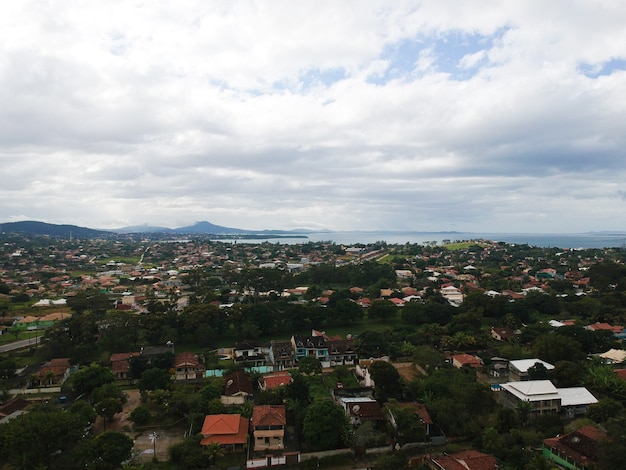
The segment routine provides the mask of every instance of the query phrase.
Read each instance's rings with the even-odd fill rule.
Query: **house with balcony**
[[[255,341],[244,341],[235,343],[234,352],[234,357],[235,363],[240,364],[245,367],[261,367],[266,365],[268,361],[268,357],[270,349],[270,345],[268,344]]]
[[[253,438],[254,451],[279,451],[284,449],[286,421],[286,410],[284,405],[264,405],[254,407],[251,422]]]
[[[326,336],[299,336],[294,335],[291,339],[291,343],[295,353],[295,360],[297,362],[304,357],[314,357],[319,360],[323,367],[330,367],[329,351],[328,348]]]
[[[350,339],[332,339],[327,342],[329,357],[329,361],[330,367],[333,367],[343,365],[357,365],[359,362],[359,357],[355,347],[354,341],[351,337]]]
[[[563,413],[568,418],[576,418],[584,415],[588,406],[599,401],[584,387],[556,388],[550,380],[526,380],[528,381],[511,382],[500,384],[498,395],[498,401],[504,406],[511,408],[518,408],[521,403],[528,403],[529,418],[532,419],[539,415],[552,413],[556,414]]]
[[[200,360],[197,354],[189,352],[184,352],[176,355],[172,366],[175,370],[175,380],[194,380],[203,378],[205,374],[205,366]]]
[[[270,342],[269,355],[269,362],[275,371],[279,371],[295,367],[296,361],[294,348],[291,341],[287,340],[275,340]]]

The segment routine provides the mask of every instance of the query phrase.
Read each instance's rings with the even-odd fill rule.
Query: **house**
[[[291,339],[292,346],[295,352],[295,358],[296,362],[305,357],[314,357],[318,359],[322,365],[322,367],[329,367],[330,365],[327,341],[325,336],[317,336],[313,335],[309,336],[299,336],[294,335]]]
[[[529,403],[529,419],[541,414],[564,412],[566,418],[574,418],[584,415],[588,406],[599,401],[584,387],[557,388],[548,380],[531,380],[528,381],[502,383],[498,397],[501,404],[510,408],[517,408],[521,402]]]
[[[450,454],[427,458],[425,462],[428,468],[435,470],[495,470],[499,467],[496,457],[490,454],[486,454],[475,450],[468,450]]]
[[[492,327],[490,333],[492,338],[496,339],[498,341],[507,341],[515,337],[516,335],[515,331],[510,328],[506,327]]]
[[[127,353],[112,353],[110,359],[111,369],[116,379],[126,379],[130,378],[130,359],[134,357],[139,356],[140,352],[129,352]]]
[[[347,339],[333,339],[328,341],[327,344],[329,355],[329,365],[332,367],[342,365],[355,365],[359,363],[359,358],[352,338]]]
[[[617,366],[622,367],[626,361],[626,350],[619,349],[611,349],[604,353],[598,355],[599,358],[603,359],[605,363]]]
[[[372,398],[368,397],[338,397],[337,401],[349,418],[352,425],[357,426],[366,421],[384,422],[385,416],[378,402]]]
[[[175,380],[194,380],[203,378],[205,374],[205,366],[200,361],[198,355],[190,352],[184,352],[176,355],[174,359],[173,366],[175,370]]]
[[[295,351],[291,341],[287,340],[275,340],[270,342],[269,355],[269,359],[272,366],[277,371],[295,367]]]
[[[278,372],[261,377],[259,383],[261,390],[269,390],[276,389],[279,387],[288,385],[292,382],[292,378],[289,372],[285,371],[281,371],[283,372]]]
[[[227,448],[234,451],[239,450],[243,450],[248,440],[249,420],[239,414],[219,414],[215,415],[206,415],[201,432],[202,436],[201,445],[208,445],[212,442],[218,443]]]
[[[529,375],[528,371],[537,364],[539,363],[543,365],[545,369],[549,371],[554,369],[554,365],[548,363],[536,358],[531,359],[515,360],[509,361],[509,376],[512,381],[520,381],[529,380]]]
[[[559,413],[561,404],[561,398],[556,387],[548,380],[535,380],[533,381],[520,381],[501,384],[501,390],[498,395],[498,399],[503,406],[516,409],[521,401],[529,404],[528,414],[530,419],[540,414],[555,413]]]
[[[224,393],[221,399],[222,403],[226,405],[237,404],[243,404],[247,398],[251,396],[254,391],[252,382],[248,376],[243,371],[235,371],[224,376]]]
[[[565,417],[570,419],[583,417],[585,414],[589,405],[597,403],[599,401],[584,387],[570,387],[568,388],[559,388],[558,391],[561,398],[561,410]]]
[[[626,339],[626,329],[622,326],[613,326],[607,323],[596,322],[596,323],[586,326],[585,329],[592,331],[607,331],[613,333],[614,336],[619,339],[622,340]]]
[[[241,364],[246,367],[260,367],[266,365],[267,361],[267,355],[269,355],[269,345],[254,341],[244,341],[235,343],[234,352],[234,359],[237,364]]]
[[[483,366],[481,359],[475,356],[467,354],[459,354],[451,356],[452,364],[455,367],[460,369],[465,366],[468,366],[474,368],[479,368]]]
[[[284,445],[286,422],[286,409],[284,405],[265,405],[254,407],[251,422],[254,445],[254,451],[275,451],[284,449]]]
[[[450,286],[442,287],[440,290],[441,295],[453,306],[459,306],[462,304],[464,296],[460,289],[452,285]]]
[[[51,385],[64,383],[70,375],[70,358],[55,358],[45,364],[37,373],[37,379],[40,385]]]
[[[413,402],[403,402],[397,403],[397,407],[404,409],[408,409],[414,412],[415,417],[421,424],[424,427],[426,434],[430,439],[432,445],[444,445],[446,442],[446,438],[442,431],[434,423],[426,407],[423,403]],[[394,407],[387,405],[389,420],[394,429],[397,429],[396,418],[394,414]]]
[[[594,426],[586,425],[573,432],[560,436],[544,440],[542,446],[542,453],[545,458],[552,461],[563,468],[575,470],[594,468],[598,458],[598,446],[599,442],[606,438],[606,433],[600,429]]]

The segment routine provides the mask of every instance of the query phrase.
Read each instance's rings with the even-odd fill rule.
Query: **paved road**
[[[0,353],[16,350],[28,348],[34,346],[40,342],[41,336],[30,338],[29,339],[19,340],[8,344],[0,345]]]

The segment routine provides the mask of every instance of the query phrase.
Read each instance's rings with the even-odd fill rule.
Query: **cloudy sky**
[[[144,223],[175,227],[205,220],[221,225],[249,229],[306,227],[336,230],[451,230],[485,232],[582,232],[590,230],[626,230],[626,2],[612,0],[406,1],[396,0],[134,1],[2,1],[0,11],[0,222],[34,220],[110,229]]]

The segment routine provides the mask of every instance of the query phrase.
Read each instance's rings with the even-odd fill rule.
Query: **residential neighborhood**
[[[0,460],[13,468],[98,468],[95,462],[111,459],[106,468],[406,468],[457,469],[612,468],[625,444],[618,438],[626,428],[626,347],[626,283],[625,250],[539,248],[480,240],[424,245],[337,245],[329,241],[284,244],[214,241],[207,239],[57,239],[4,233],[0,249],[1,363],[3,386],[0,425]],[[46,421],[64,431],[38,454],[7,444],[18,431],[36,440],[46,429],[33,423]],[[105,452],[111,445],[119,448],[118,460]]]

